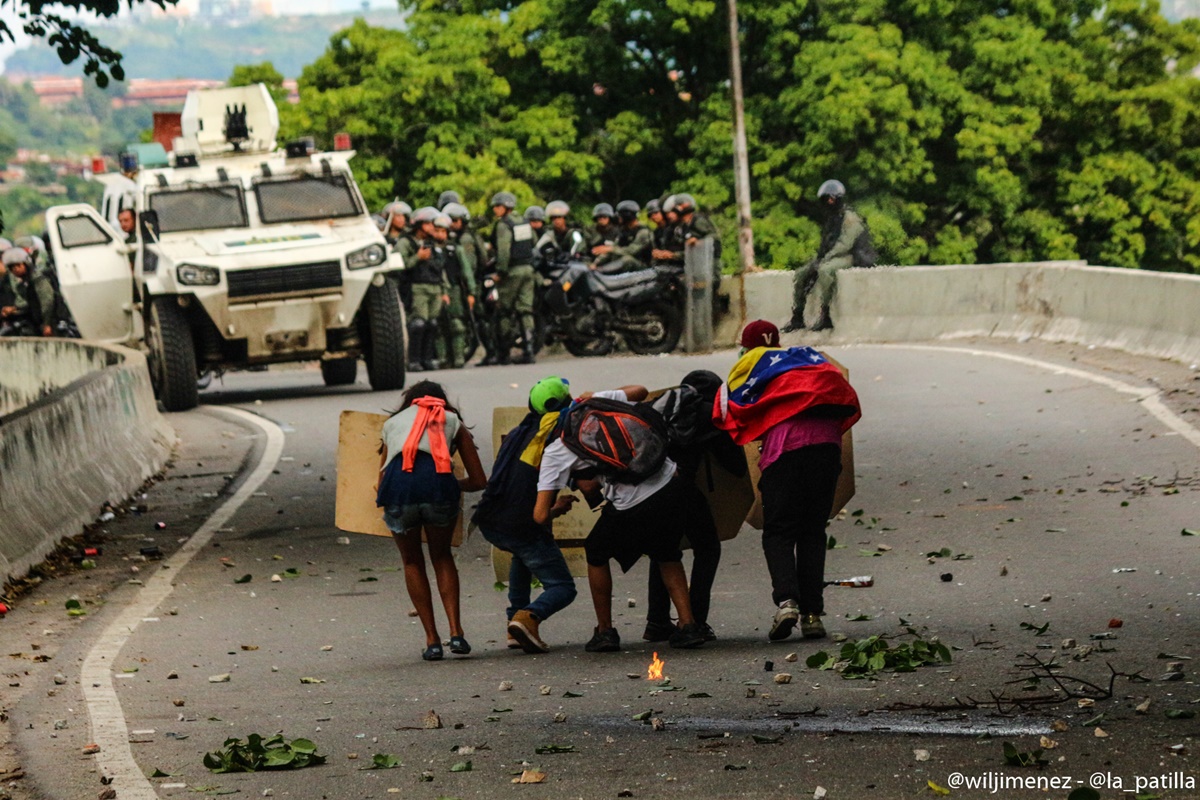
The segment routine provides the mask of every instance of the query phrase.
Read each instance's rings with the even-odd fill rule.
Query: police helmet
[[[541,206],[531,205],[524,210],[524,219],[529,222],[536,221],[540,221],[544,222],[546,218],[546,212]]]
[[[846,190],[844,186],[840,181],[831,179],[824,182],[820,187],[818,191],[818,198],[822,200],[829,198],[841,199],[845,196]]]
[[[658,199],[652,199],[646,203],[645,210],[649,216],[651,215],[662,212],[662,205]]]
[[[567,217],[570,212],[570,206],[565,202],[560,200],[556,200],[550,202],[546,207],[545,211],[548,218],[563,217]]]
[[[440,193],[437,203],[437,209],[445,211],[446,206],[452,203],[462,203],[462,198],[458,192],[452,190],[448,190]]]
[[[471,217],[470,213],[466,206],[458,202],[450,202],[442,209],[443,213],[450,217],[453,220],[460,220],[469,221]]]
[[[452,221],[451,217],[443,213],[441,213],[434,218],[433,223],[435,227],[447,230],[451,229]]]
[[[6,250],[14,246],[12,242],[6,238],[0,237],[0,255]]]
[[[662,210],[665,213],[669,213],[677,211],[676,210],[677,195],[669,195],[663,203]]]
[[[411,215],[413,210],[408,204],[402,201],[393,201],[385,206],[381,211],[381,215],[385,217],[392,216],[392,217],[403,216],[407,217]]]
[[[387,225],[387,220],[382,214],[372,214],[371,217],[372,221],[376,226],[379,231],[384,232]]]
[[[515,209],[517,202],[515,195],[512,192],[502,191],[495,194],[491,199],[490,207],[502,206],[510,210]]]
[[[600,217],[607,217],[611,219],[615,214],[612,206],[607,203],[600,203],[593,208],[592,215],[593,221]]]
[[[32,266],[32,257],[23,247],[13,246],[5,249],[0,259],[4,266],[10,268],[16,265]]]
[[[418,226],[423,223],[428,222],[433,222],[439,215],[439,211],[435,208],[431,206],[427,206],[419,209],[413,212],[411,219],[414,226]]]
[[[636,218],[640,210],[640,205],[635,201],[629,200],[625,200],[618,203],[617,208],[617,214],[623,222],[627,222]]]
[[[696,209],[696,205],[695,198],[689,194],[682,193],[675,196],[675,210],[681,214],[685,214]]]

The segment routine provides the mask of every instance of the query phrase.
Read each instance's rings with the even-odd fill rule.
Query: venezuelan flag
[[[801,413],[841,418],[843,433],[862,417],[857,394],[838,368],[812,347],[771,348],[759,347],[746,352],[734,365],[714,404],[713,418],[715,426],[728,432],[737,444],[745,444],[761,438],[769,428]]]

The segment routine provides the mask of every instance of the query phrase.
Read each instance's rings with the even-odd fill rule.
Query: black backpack
[[[662,417],[666,424],[669,443],[672,448],[686,448],[703,443],[716,436],[719,432],[712,422],[712,400],[705,397],[692,386],[683,385],[665,392],[653,402],[653,407]]]
[[[660,470],[666,458],[669,439],[667,426],[661,415],[647,403],[632,404],[603,398],[591,398],[576,405],[564,417],[561,436],[565,446],[588,465],[615,482],[633,484],[640,483]]]

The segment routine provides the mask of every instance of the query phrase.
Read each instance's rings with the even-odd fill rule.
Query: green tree
[[[227,83],[231,87],[249,86],[258,83],[263,83],[277,106],[283,106],[287,101],[288,91],[283,87],[284,76],[276,69],[271,61],[266,61],[258,64],[235,66]]]
[[[103,88],[108,85],[110,76],[117,81],[125,79],[121,53],[106,46],[86,27],[73,20],[47,10],[57,5],[67,6],[78,12],[88,13],[105,18],[113,18],[121,9],[121,0],[68,0],[58,3],[45,0],[0,0],[0,12],[13,12],[23,31],[29,36],[45,40],[46,44],[54,48],[62,63],[70,64],[83,57],[83,74],[92,76],[97,86]],[[0,43],[14,41],[14,32],[4,17],[0,15]],[[177,4],[179,0],[126,0],[129,8],[146,2],[164,8]]]

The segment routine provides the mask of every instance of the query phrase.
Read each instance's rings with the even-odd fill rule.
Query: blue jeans
[[[549,532],[527,530],[516,534],[482,526],[480,532],[486,540],[495,546],[512,554],[508,588],[509,606],[506,613],[510,620],[517,611],[527,610],[541,622],[572,603],[578,592],[562,552]],[[531,603],[531,585],[533,575],[541,582],[544,591]]]

